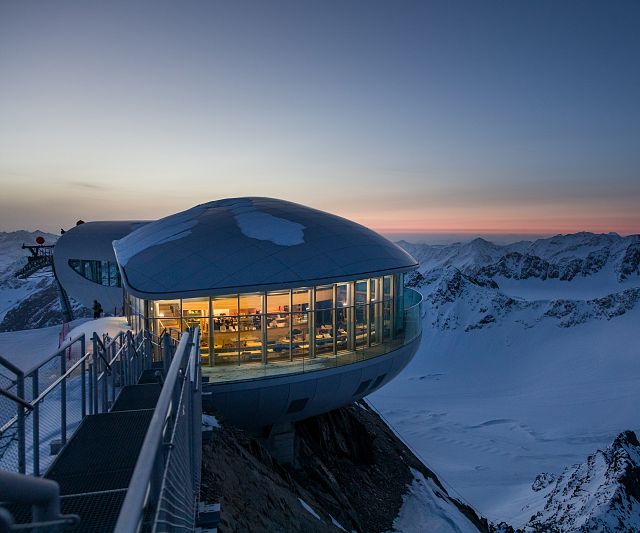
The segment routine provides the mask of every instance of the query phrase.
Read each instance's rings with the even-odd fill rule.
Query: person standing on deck
[[[102,314],[103,310],[100,303],[96,300],[94,300],[93,307],[93,318],[96,319],[100,318],[101,314]]]

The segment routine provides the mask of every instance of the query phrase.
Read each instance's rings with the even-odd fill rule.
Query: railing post
[[[152,346],[150,334],[148,330],[144,330],[144,335],[145,339],[144,346],[145,369],[151,368],[152,364],[151,365],[152,359]]]
[[[130,331],[127,331],[126,337],[127,343],[127,348],[129,364],[129,368],[128,369],[130,384],[135,384],[137,377],[137,368],[135,356],[134,341],[133,337]]]
[[[61,383],[61,395],[60,399],[61,405],[61,441],[62,445],[66,444],[67,430],[67,405],[66,398],[67,400],[66,373],[66,360],[64,351],[60,353],[60,370],[61,376],[64,376]]]
[[[40,476],[39,454],[40,450],[39,448],[40,444],[39,440],[39,402],[34,404],[34,408],[32,414],[32,420],[33,424],[32,435],[33,459],[33,476]],[[32,401],[37,400],[39,393],[39,370],[37,367],[32,375]]]
[[[96,333],[94,331],[93,338],[92,368],[91,370],[92,374],[92,396],[91,400],[93,407],[92,414],[98,414],[98,382],[97,384],[98,376],[98,338]]]
[[[116,392],[116,376],[119,376],[120,372],[120,365],[116,363],[115,358],[117,352],[116,347],[117,349],[116,342],[116,338],[114,338],[111,345],[111,353],[112,369],[111,373],[112,391],[112,397],[111,399],[114,403]],[[118,370],[117,372],[115,371],[116,367]],[[115,368],[113,367],[117,364]]]
[[[108,411],[108,379],[110,370],[108,368],[105,360],[109,357],[106,349],[103,349],[103,359],[102,363],[103,367],[102,377],[103,375],[102,384],[102,412],[105,413]]]
[[[24,406],[18,404],[17,409],[17,422],[18,444],[18,467],[20,473],[25,474],[26,472],[26,445],[25,441],[26,437],[25,426],[25,419]],[[17,396],[24,400],[24,375],[22,374],[17,375]]]
[[[87,401],[86,386],[86,371],[85,354],[86,344],[85,339],[85,335],[83,334],[80,339],[81,359],[82,359],[81,366],[81,403],[82,401],[81,410],[81,417],[83,420],[86,416],[86,405]]]
[[[119,345],[120,357],[120,383],[121,387],[128,385],[127,378],[126,366],[128,355],[123,347],[124,345],[124,338],[123,333],[124,332],[120,331],[117,337]]]
[[[171,336],[166,334],[163,338],[162,355],[163,359],[163,363],[164,375],[167,376],[168,372],[171,362],[171,353],[172,349],[171,342]]]

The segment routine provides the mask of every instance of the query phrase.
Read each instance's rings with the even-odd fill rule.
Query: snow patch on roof
[[[267,240],[282,246],[292,246],[304,243],[304,225],[257,210],[251,201],[251,199],[228,206],[239,228],[244,235],[248,237],[260,240]]]
[[[144,225],[135,231],[119,240],[113,241],[113,245],[119,265],[124,266],[137,254],[151,247],[182,239],[190,235],[191,231],[198,223],[198,218],[207,208],[207,204],[203,204],[159,220],[151,224]]]

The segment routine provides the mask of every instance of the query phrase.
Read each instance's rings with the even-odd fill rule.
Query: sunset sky
[[[0,230],[37,229],[56,231],[81,219],[154,219],[208,200],[244,195],[280,197],[342,215],[386,233],[492,233],[547,234],[578,231],[640,233],[640,2],[526,1],[453,1],[129,2],[4,1],[0,2]]]

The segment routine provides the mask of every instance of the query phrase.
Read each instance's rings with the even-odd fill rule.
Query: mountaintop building
[[[421,337],[420,294],[403,286],[403,275],[418,266],[416,260],[398,246],[368,228],[338,216],[283,200],[249,197],[208,202],[152,222],[91,222],[74,227],[60,238],[54,250],[55,273],[69,295],[89,307],[98,298],[106,312],[124,312],[134,330],[175,336],[188,328],[200,327],[205,399],[232,422],[255,433],[269,434],[276,428],[348,404],[378,389],[400,372],[415,354]]]

